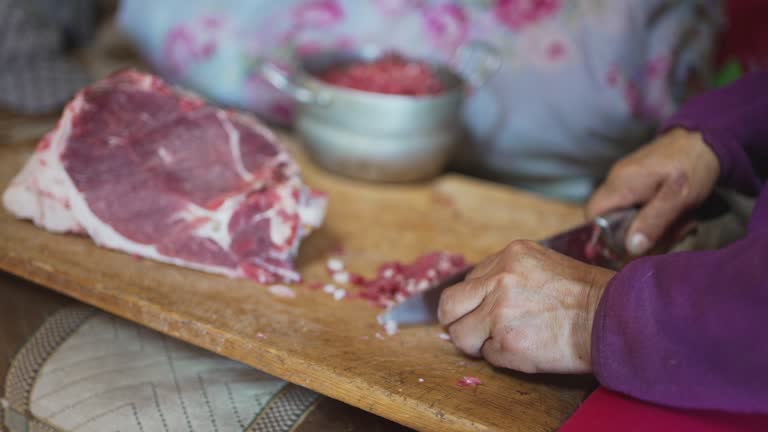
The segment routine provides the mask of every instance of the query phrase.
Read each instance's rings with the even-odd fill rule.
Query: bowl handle
[[[465,77],[472,87],[478,88],[484,85],[500,70],[503,61],[500,53],[496,47],[489,43],[482,41],[470,41],[460,47],[457,53],[457,68]]]
[[[310,104],[329,104],[330,98],[325,94],[315,92],[298,83],[293,73],[285,71],[280,68],[271,61],[264,61],[259,67],[261,75],[271,84],[276,88],[301,103]]]

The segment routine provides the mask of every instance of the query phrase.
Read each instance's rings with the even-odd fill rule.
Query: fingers
[[[637,256],[647,253],[659,240],[672,224],[686,211],[688,201],[685,197],[687,191],[688,179],[683,172],[665,180],[657,193],[640,211],[629,229],[626,241],[626,248],[633,255]]]
[[[629,208],[639,204],[643,204],[652,198],[661,184],[663,177],[651,174],[638,175],[619,166],[597,190],[589,200],[586,210],[588,218],[594,218],[614,210]]]
[[[499,258],[500,253],[496,253],[477,264],[471,272],[466,276],[465,280],[477,279],[482,277],[490,273],[490,272],[495,266]]]
[[[510,367],[506,365],[511,363],[507,357],[509,357],[503,351],[501,347],[500,340],[496,338],[489,337],[482,346],[481,353],[484,359],[493,365],[499,367]]]
[[[531,359],[531,352],[526,350],[524,346],[518,346],[511,350],[509,343],[503,343],[502,339],[498,337],[489,337],[485,342],[481,349],[481,353],[483,358],[494,366],[513,369],[522,372],[532,374],[541,371]]]
[[[476,279],[463,282],[448,288],[442,293],[438,309],[438,319],[443,326],[449,326],[466,315],[470,313],[480,306],[488,292],[487,285]]]
[[[629,201],[634,201],[629,194],[624,193],[612,180],[608,179],[593,193],[588,202],[586,208],[587,218],[592,219],[605,214],[611,211],[624,207],[629,207],[635,203]]]
[[[470,356],[477,357],[481,357],[481,349],[488,338],[490,334],[490,324],[489,315],[487,312],[488,306],[486,301],[474,311],[466,315],[451,325],[448,330],[452,341],[461,351]]]
[[[632,255],[638,256],[646,253],[655,246],[665,232],[687,208],[688,177],[682,170],[672,174],[665,172],[641,171],[633,169],[631,161],[615,167],[604,184],[594,193],[587,206],[588,217],[595,217],[611,211],[640,205],[644,205],[627,233],[626,248]]]
[[[455,285],[447,289],[441,294],[440,303],[438,309],[438,320],[445,326],[449,325],[460,318],[476,309],[482,302],[488,291],[488,289],[481,282],[482,278],[492,272],[500,258],[500,252],[487,258],[475,266],[475,267],[467,276],[464,282]]]

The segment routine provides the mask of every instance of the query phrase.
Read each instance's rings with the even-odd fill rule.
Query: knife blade
[[[624,247],[624,239],[628,228],[637,213],[637,209],[626,209],[607,214],[584,224],[539,242],[544,246],[583,262],[616,270],[620,269],[629,257]],[[437,322],[437,313],[440,296],[445,289],[464,280],[473,268],[471,267],[427,289],[388,309],[376,318],[381,325],[393,321],[401,326],[433,323]]]

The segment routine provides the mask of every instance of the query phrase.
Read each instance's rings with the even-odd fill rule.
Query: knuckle
[[[504,352],[519,355],[523,355],[531,353],[534,347],[534,343],[531,342],[531,338],[523,331],[511,329],[504,326],[497,326],[496,331],[493,337],[498,339],[500,348]]]
[[[537,348],[537,338],[529,332],[523,332],[518,333],[518,338],[517,345],[519,350],[527,355],[529,355],[536,352]]]
[[[492,337],[486,340],[481,349],[481,353],[486,360],[490,363],[495,366],[508,368],[507,361],[509,360],[507,355],[501,351],[499,345],[498,341]]]
[[[456,303],[454,293],[449,289],[442,293],[439,303],[438,308],[438,318],[441,322],[452,317],[456,310]]]
[[[519,278],[513,270],[509,272],[502,272],[491,276],[490,285],[494,292],[508,288],[516,286],[518,284]]]
[[[507,316],[507,310],[505,306],[500,302],[495,302],[488,314],[489,320],[491,324],[491,328],[495,330],[495,332],[492,329],[492,336],[497,336],[494,333],[498,333],[499,336],[503,334],[500,330],[503,330],[504,323]]]
[[[614,180],[618,180],[624,177],[632,168],[632,164],[629,160],[625,159],[615,163],[610,169],[607,178],[607,182],[610,183]]]
[[[498,324],[494,325],[491,332],[491,337],[497,341],[498,348],[502,353],[514,355],[519,352],[518,345],[517,332],[505,325],[501,321],[497,321]]]
[[[668,176],[667,185],[671,194],[676,196],[676,198],[686,195],[689,188],[689,178],[688,174],[684,169],[680,168],[675,168]]]
[[[504,251],[508,257],[517,258],[521,257],[528,253],[535,248],[535,242],[528,240],[514,240],[507,245]]]
[[[520,342],[518,337],[517,332],[504,329],[501,329],[498,336],[501,350],[506,353],[516,354],[520,352]]]
[[[486,269],[484,267],[487,265],[486,260],[479,263],[467,274],[466,279],[469,280],[474,279],[478,277],[484,273]]]
[[[512,369],[531,374],[536,373],[540,371],[533,359],[524,349],[521,349],[520,344],[515,331],[507,327],[499,326],[492,327],[491,338],[482,346],[482,353],[490,363],[495,366]]]
[[[513,257],[517,255],[521,252],[522,252],[524,246],[520,240],[516,240],[511,242],[506,246],[504,250],[505,254],[509,257]]]
[[[532,360],[535,353],[531,350],[532,347],[529,338],[523,333],[512,331],[508,331],[499,337],[499,346],[501,351],[508,358],[507,366],[521,372],[532,374],[540,372]]]
[[[617,202],[624,203],[636,203],[642,201],[641,195],[638,191],[627,185],[623,186],[625,187],[617,188],[615,194]]]

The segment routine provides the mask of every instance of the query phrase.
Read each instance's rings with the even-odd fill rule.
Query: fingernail
[[[631,236],[628,243],[628,250],[631,254],[636,256],[644,254],[650,248],[650,243],[648,239],[645,235],[640,233],[636,233]]]

